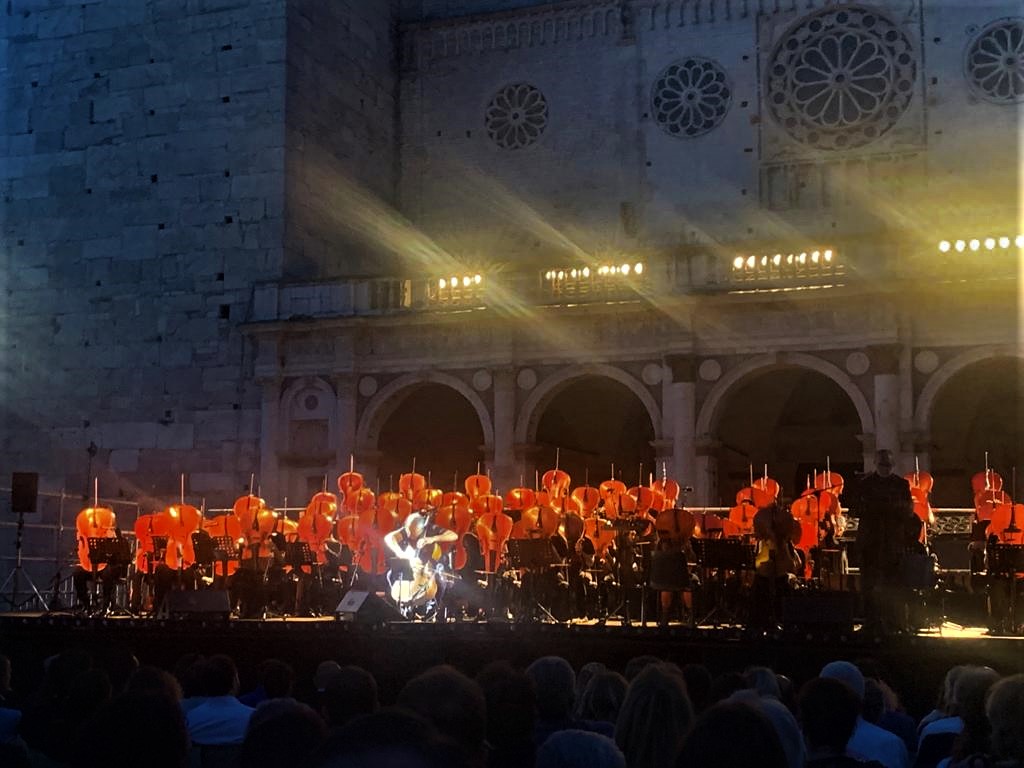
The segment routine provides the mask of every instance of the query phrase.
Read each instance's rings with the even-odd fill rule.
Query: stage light
[[[978,251],[980,247],[980,241],[977,239],[972,239],[969,243],[970,251]]]
[[[762,256],[761,259],[761,266],[767,266],[768,261],[768,257],[766,256]]]
[[[996,240],[990,237],[985,239],[984,244],[987,250],[993,250],[996,245]]]
[[[794,262],[794,255],[790,253],[787,257],[786,261],[788,265],[792,265]]]
[[[959,252],[964,252],[966,245],[965,241],[961,240],[957,240],[955,244],[955,249]]]
[[[447,282],[444,278],[440,278],[442,279],[439,279],[438,284],[440,289],[445,289],[447,286]]]
[[[811,259],[814,264],[817,264],[819,260],[819,253],[820,252],[816,251],[812,253],[812,255]]]
[[[945,253],[949,251],[951,247],[951,242],[944,240],[939,243],[938,247],[941,252]]]
[[[1015,240],[1016,247],[1020,248],[1024,248],[1024,235],[1018,235]]]
[[[643,263],[636,263],[634,266],[634,272],[638,275],[642,274],[644,270],[644,266]]]
[[[773,258],[773,263],[775,266],[779,266],[781,264],[782,258],[781,254],[776,254]]]
[[[743,257],[737,255],[733,262],[733,268],[738,270],[742,268],[744,263]]]
[[[756,256],[749,256],[746,263],[748,269],[753,269],[756,264]]]
[[[468,276],[464,276],[462,282],[464,287],[468,287],[471,283],[472,282],[470,277]]]
[[[574,279],[576,279],[578,275],[578,272],[575,268],[570,271],[570,276]]]
[[[824,251],[824,262],[831,262],[833,256],[833,252],[830,248]]]
[[[473,282],[478,285],[482,283],[482,276],[478,274],[475,274],[473,278]]]
[[[454,276],[450,278],[450,284],[452,288],[453,288],[457,287],[458,283],[458,278]]]
[[[1004,236],[999,238],[999,246],[1004,249],[1008,249],[1010,247],[1011,241],[1009,237]]]
[[[798,261],[801,265],[805,264],[806,260],[806,254],[802,252],[799,256]],[[817,253],[816,251],[815,254]]]
[[[590,271],[589,267],[584,267],[582,271],[582,275],[585,279],[590,277]]]
[[[630,271],[630,265],[628,264],[623,264],[621,267],[621,271],[623,275],[628,275]]]
[[[563,270],[559,270],[557,274],[557,279],[561,281],[562,280],[564,280],[565,276],[565,274]]]

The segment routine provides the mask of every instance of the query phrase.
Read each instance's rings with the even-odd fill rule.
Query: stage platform
[[[922,714],[931,708],[938,685],[949,666],[966,663],[990,665],[1004,674],[1024,672],[1024,638],[988,636],[983,630],[946,624],[918,634],[881,638],[854,631],[823,628],[791,629],[767,635],[748,632],[739,627],[627,626],[581,622],[566,624],[543,623],[467,622],[441,624],[394,621],[375,624],[322,619],[225,620],[221,619],[88,618],[66,614],[0,613],[0,651],[16,659],[15,679],[34,686],[44,658],[69,648],[82,648],[103,659],[131,652],[142,662],[170,668],[185,653],[228,653],[246,674],[266,658],[279,658],[291,663],[300,681],[310,680],[318,663],[326,659],[364,666],[377,676],[385,702],[391,698],[406,680],[432,665],[448,663],[472,675],[489,662],[501,659],[524,665],[542,655],[557,654],[578,666],[596,660],[621,670],[632,657],[648,653],[680,664],[702,662],[715,674],[762,663],[800,682],[815,675],[826,662],[836,659],[873,658],[884,666],[903,695],[909,712]]]

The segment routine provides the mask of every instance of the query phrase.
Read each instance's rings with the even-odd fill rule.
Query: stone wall
[[[392,209],[397,177],[397,79],[394,12],[390,0],[327,2],[320,0],[293,0],[288,3],[287,108],[288,140],[288,202],[286,256],[286,275],[303,279],[388,273],[392,266],[391,253],[402,246],[400,238],[394,237],[397,217]]]
[[[40,490],[82,494],[91,473],[100,477],[100,496],[138,499],[145,509],[177,494],[179,471],[187,474],[186,492],[194,502],[205,495],[211,505],[230,503],[258,464],[259,394],[251,382],[252,363],[238,327],[250,309],[252,283],[280,276],[284,217],[285,5],[277,0],[75,0],[11,0],[3,12],[3,125],[0,131],[2,214],[2,408],[0,468],[41,472]]]

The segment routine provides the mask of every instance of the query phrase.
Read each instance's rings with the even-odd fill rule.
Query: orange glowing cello
[[[167,506],[159,514],[165,522],[168,538],[168,543],[165,562],[170,568],[178,570],[190,567],[196,562],[192,534],[200,530],[203,517],[199,509],[184,502],[184,473],[181,478],[179,503]]]
[[[94,479],[94,505],[82,509],[76,517],[76,536],[80,566],[87,571],[101,571],[106,567],[106,563],[93,564],[89,557],[88,538],[111,538],[117,536],[117,524],[115,512],[110,507],[99,506],[98,491],[98,479]]]
[[[238,517],[232,511],[215,517],[203,519],[202,529],[211,537],[230,541],[232,546],[224,550],[229,556],[226,561],[214,560],[214,577],[232,576],[240,566],[238,557],[241,546],[246,542],[242,532],[242,525]]]
[[[472,522],[472,514],[470,510],[470,498],[456,490],[443,494],[433,518],[437,525],[455,531],[458,537],[456,541],[448,544],[442,544],[442,549],[449,548],[453,551],[453,565],[456,570],[460,571],[465,568],[468,561],[468,554],[465,548],[463,538],[470,529]]]
[[[325,475],[323,486],[323,490],[313,495],[300,517],[297,527],[298,541],[307,543],[314,554],[316,559],[316,565],[323,566],[327,561],[325,544],[332,537],[340,499],[335,494],[326,491],[327,479]]]

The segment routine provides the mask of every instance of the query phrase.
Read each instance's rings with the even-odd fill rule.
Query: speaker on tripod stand
[[[11,483],[11,512],[17,516],[17,524],[15,544],[16,552],[16,561],[14,567],[0,587],[0,595],[11,609],[19,609],[33,598],[19,602],[19,579],[23,578],[44,611],[47,604],[29,575],[24,572],[22,557],[24,514],[35,514],[37,508],[38,490],[38,473],[13,472]],[[10,587],[10,597],[3,594]]]

